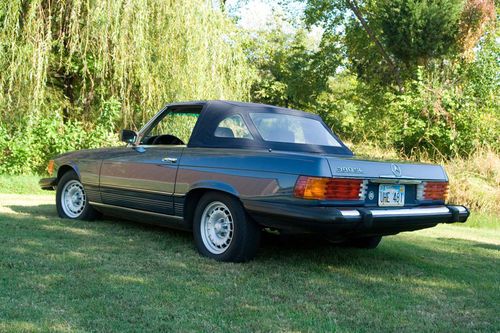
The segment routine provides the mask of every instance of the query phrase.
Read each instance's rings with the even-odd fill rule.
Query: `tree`
[[[362,79],[387,85],[396,84],[401,87],[403,81],[416,78],[418,66],[431,66],[441,65],[443,60],[454,61],[460,53],[471,49],[476,45],[486,28],[487,23],[494,20],[494,0],[469,0],[464,4],[464,0],[367,0],[363,1],[351,0],[308,0],[306,11],[307,24],[320,24],[326,28],[325,36],[330,34],[341,35],[345,38],[344,43],[351,64]],[[373,66],[379,67],[376,71]],[[377,72],[379,77],[375,78]]]
[[[374,19],[380,21],[380,33],[385,44],[391,54],[409,69],[419,65],[426,65],[432,60],[450,56],[455,50],[459,29],[459,21],[463,6],[463,0],[382,0],[379,5],[379,9],[375,13],[376,17]]]
[[[274,29],[270,31],[260,31],[249,44],[247,53],[250,57],[250,62],[256,65],[259,74],[259,78],[252,88],[252,96],[254,101],[302,109],[310,109],[310,105],[314,103],[321,92],[326,91],[328,78],[334,74],[341,62],[341,58],[334,40],[323,39],[315,49],[308,44],[314,43],[309,39],[305,30],[300,29],[294,33],[285,33],[280,29]]]
[[[199,99],[232,99],[247,100],[254,73],[243,51],[238,29],[233,21],[210,1],[204,0],[167,1],[161,0],[78,0],[66,1],[39,0],[35,1],[0,1],[0,172],[18,173],[42,171],[47,158],[64,151],[112,144],[116,128],[139,128],[166,102]]]

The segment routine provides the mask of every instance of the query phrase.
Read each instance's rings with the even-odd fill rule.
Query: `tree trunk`
[[[359,7],[356,2],[356,0],[347,0],[347,5],[353,12],[372,41],[376,46],[382,56],[386,61],[391,69],[398,85],[399,92],[403,92],[402,80],[401,79],[400,72],[398,68],[389,55],[382,44],[377,37],[373,31],[368,25],[361,12]]]

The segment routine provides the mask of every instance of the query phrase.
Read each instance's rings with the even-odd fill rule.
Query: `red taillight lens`
[[[47,171],[50,176],[52,176],[52,175],[54,171],[54,161],[52,160],[50,160],[47,167]]]
[[[297,197],[305,199],[328,200],[361,200],[362,196],[362,188],[363,180],[359,179],[326,178],[317,177],[300,176],[295,184],[294,195]]]
[[[425,182],[424,184],[423,195],[423,199],[426,200],[441,200],[445,201],[447,197],[448,191],[448,182]]]

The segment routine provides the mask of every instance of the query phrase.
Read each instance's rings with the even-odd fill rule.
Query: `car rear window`
[[[290,115],[274,113],[250,113],[250,117],[262,138],[266,141],[302,144],[316,145],[337,147],[341,147],[341,145],[324,126],[321,122],[315,119]]]

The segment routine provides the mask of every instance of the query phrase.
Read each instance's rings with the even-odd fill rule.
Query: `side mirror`
[[[121,132],[121,141],[122,141],[128,144],[134,144],[137,138],[137,133],[134,131],[126,129],[123,129]]]

